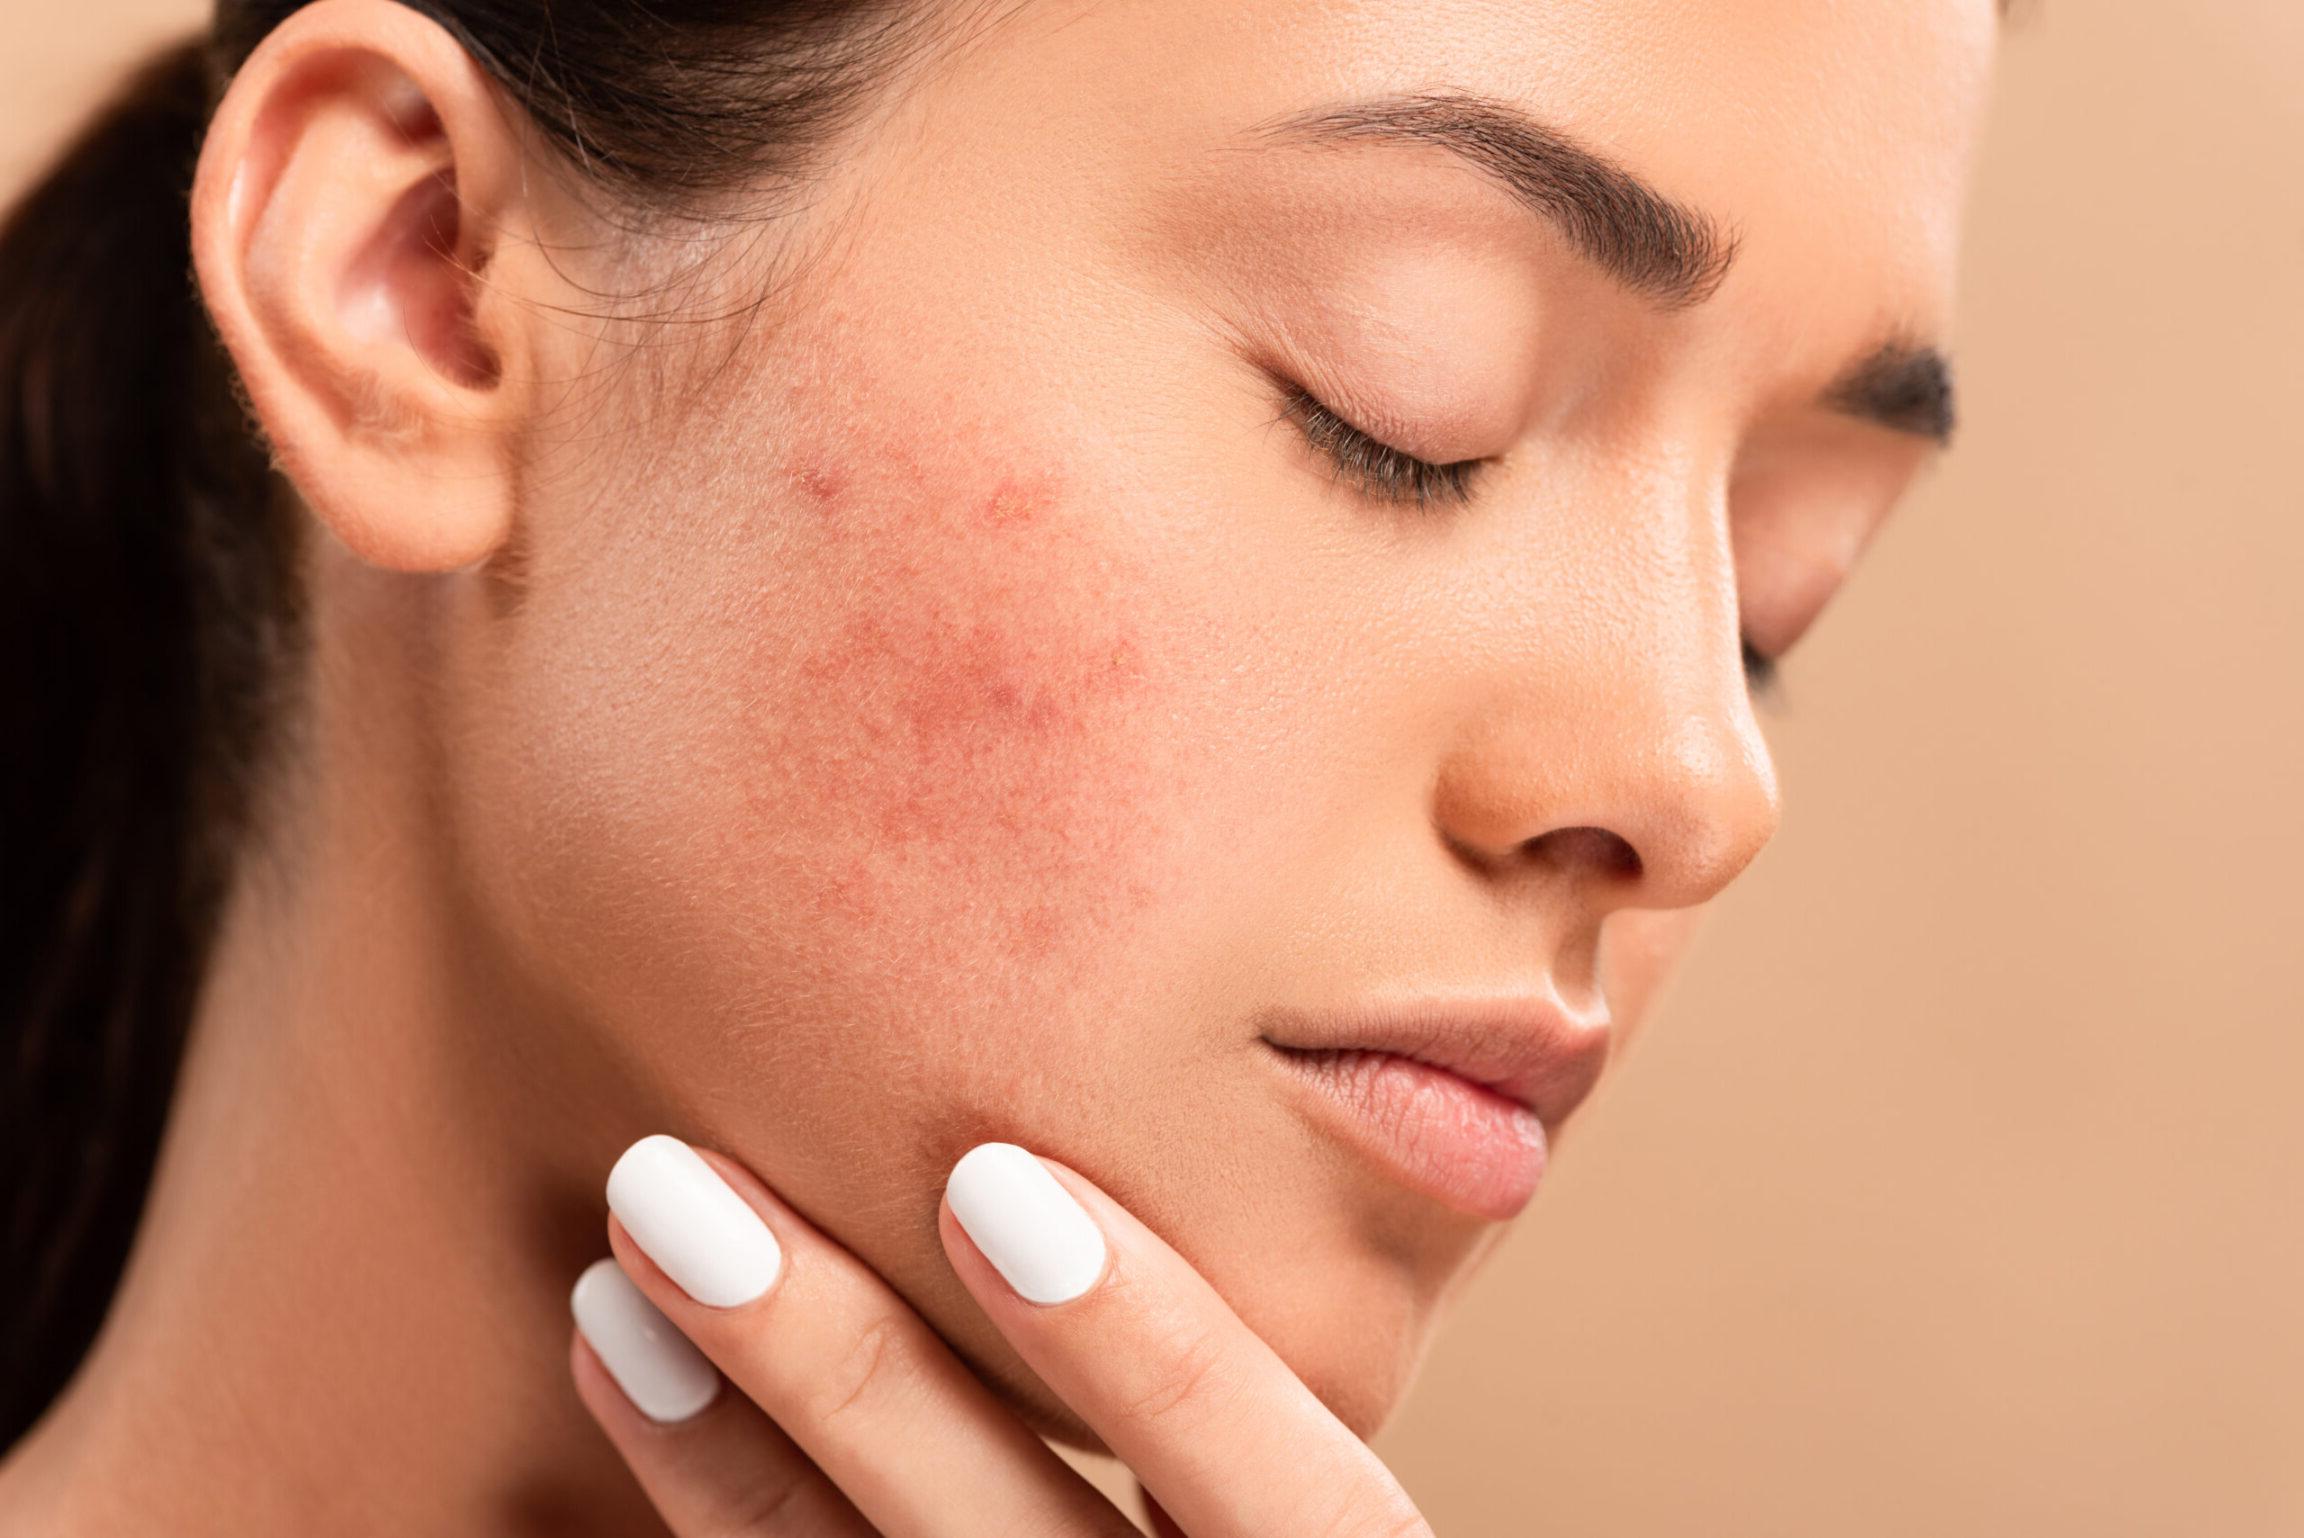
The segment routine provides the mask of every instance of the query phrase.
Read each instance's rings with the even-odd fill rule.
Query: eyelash
[[[1289,385],[1285,389],[1282,414],[1364,494],[1384,503],[1430,509],[1443,503],[1468,504],[1476,472],[1489,461],[1480,458],[1439,465],[1395,449],[1352,425],[1301,386]],[[1778,660],[1760,652],[1747,637],[1740,640],[1742,664],[1748,687],[1755,697],[1772,698],[1779,690]]]
[[[1779,660],[1758,651],[1749,639],[1741,639],[1742,664],[1749,691],[1756,699],[1773,700],[1779,692]]]
[[[1478,458],[1437,465],[1382,443],[1347,421],[1299,385],[1285,388],[1282,415],[1364,495],[1388,505],[1413,505],[1423,509],[1468,503],[1475,474],[1487,461]]]

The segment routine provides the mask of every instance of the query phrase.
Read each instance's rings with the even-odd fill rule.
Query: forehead
[[[1015,32],[978,61],[1008,71],[1010,100],[1030,103],[1042,135],[1085,106],[1089,133],[1067,140],[1067,159],[1113,155],[1112,175],[1139,181],[1163,158],[1188,177],[1192,159],[1252,123],[1324,102],[1440,87],[1471,89],[1515,103],[1734,231],[1741,252],[1731,284],[1760,305],[1797,295],[1797,313],[1777,316],[1786,330],[1863,334],[1889,322],[1927,333],[1941,328],[1949,301],[1959,205],[1998,26],[1993,0],[1364,0],[1348,5],[1286,0],[1154,0],[1118,5],[1068,0],[1014,12]]]

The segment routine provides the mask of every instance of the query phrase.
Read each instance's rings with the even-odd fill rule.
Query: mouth
[[[1606,1019],[1579,1021],[1546,995],[1520,995],[1461,999],[1429,998],[1327,1014],[1276,1008],[1259,1015],[1260,1039],[1302,1089],[1313,1113],[1400,1184],[1459,1211],[1493,1221],[1509,1220],[1533,1200],[1564,1122],[1595,1086],[1607,1059],[1610,1037]]]

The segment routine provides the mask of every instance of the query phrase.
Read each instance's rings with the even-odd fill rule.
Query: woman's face
[[[1275,0],[1025,5],[945,49],[781,222],[736,228],[705,272],[774,288],[729,323],[658,326],[612,371],[579,326],[556,331],[567,402],[537,425],[522,510],[522,597],[463,620],[449,663],[451,817],[486,923],[560,1003],[564,1030],[612,1055],[669,1128],[738,1156],[895,1283],[1054,1429],[1065,1425],[948,1276],[933,1221],[944,1172],[970,1144],[1011,1139],[1079,1168],[1171,1240],[1344,1418],[1370,1430],[1398,1397],[1438,1307],[1523,1196],[1533,1164],[1497,1103],[1431,1078],[1362,1083],[1369,1119],[1347,1113],[1281,1045],[1342,1044],[1290,1013],[1517,1000],[1523,1013],[1478,1050],[1575,1085],[1630,1033],[1698,911],[1770,838],[1779,797],[1739,646],[1780,654],[1808,626],[1930,449],[1928,346],[1946,326],[1960,189],[1996,22],[1986,1],[1308,5]],[[1433,463],[1481,459],[1458,499],[1386,501],[1403,478],[1355,479],[1285,408],[1295,386],[1362,431]],[[1433,90],[1494,99],[1483,113],[1384,100]],[[1601,153],[1657,196],[1582,163],[1561,137]],[[679,286],[634,308],[711,308]],[[1325,110],[1339,135],[1271,126]]]

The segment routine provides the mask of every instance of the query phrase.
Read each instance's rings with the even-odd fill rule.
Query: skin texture
[[[218,118],[195,197],[201,286],[315,528],[313,672],[292,772],[232,911],[131,1278],[91,1368],[0,1477],[0,1507],[91,1532],[134,1526],[148,1498],[197,1529],[629,1530],[640,1509],[566,1388],[564,1288],[600,1245],[598,1183],[624,1143],[658,1130],[725,1152],[882,1277],[1045,1430],[1085,1434],[980,1315],[937,1240],[943,1175],[976,1142],[1015,1140],[1078,1170],[1176,1249],[1349,1427],[1371,1432],[1398,1402],[1433,1326],[1499,1228],[1399,1187],[1308,1115],[1252,1023],[1256,1009],[1432,994],[1543,994],[1623,1050],[1701,911],[1773,833],[1780,799],[1737,643],[1780,654],[1810,625],[1929,451],[1816,404],[1840,371],[1890,336],[1939,341],[1948,322],[1958,206],[1996,22],[1977,2],[1526,5],[1032,4],[982,11],[891,91],[782,220],[622,236],[573,179],[522,174],[537,153],[438,29],[383,0],[323,0],[264,46]],[[1328,99],[1444,84],[1511,99],[1736,232],[1738,257],[1709,300],[1671,312],[1620,288],[1472,171],[1431,149],[1247,149],[1244,127]],[[1383,506],[1339,482],[1280,411],[1278,374],[1410,453],[1491,460],[1466,507]],[[410,233],[406,188],[447,169],[459,191],[453,260]]]

